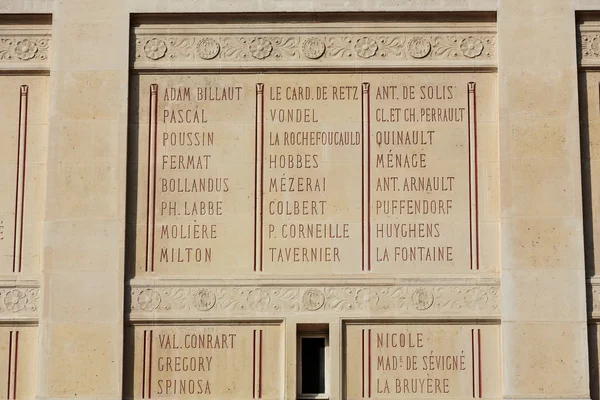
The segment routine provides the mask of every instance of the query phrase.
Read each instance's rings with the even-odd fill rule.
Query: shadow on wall
[[[590,365],[590,392],[592,400],[599,400],[600,396],[599,373],[598,343],[598,324],[590,324],[588,328],[589,352],[590,351],[589,357]]]
[[[596,104],[590,96],[600,97],[599,92],[589,93],[588,82],[588,75],[584,72],[579,73],[579,99],[581,162],[584,237],[586,277],[593,277],[595,273],[594,219],[593,210],[593,188],[591,158],[590,125],[590,112],[599,112],[600,107],[596,110],[590,110],[590,104]],[[600,387],[598,343],[598,325],[589,321],[588,329],[590,384],[590,392],[592,400],[600,400]],[[591,285],[586,285],[588,303],[592,298]],[[600,85],[592,85],[596,90],[600,89]],[[592,304],[587,304],[589,310]]]

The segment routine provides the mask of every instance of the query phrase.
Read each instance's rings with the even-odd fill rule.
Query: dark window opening
[[[302,352],[301,356],[302,362],[302,394],[318,394],[325,393],[325,355],[326,345],[325,338],[302,338],[302,345],[301,343]]]

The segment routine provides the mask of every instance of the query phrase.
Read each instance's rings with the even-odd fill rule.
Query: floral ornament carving
[[[589,48],[590,48],[595,56],[600,56],[600,37],[594,37],[590,42]]]
[[[273,47],[270,41],[262,37],[258,37],[250,42],[249,49],[251,56],[258,59],[263,59],[269,56],[273,50]]]
[[[214,58],[218,55],[220,50],[220,46],[218,42],[211,38],[203,38],[198,41],[198,43],[196,47],[199,57],[205,60],[209,60]]]
[[[167,45],[163,40],[155,38],[146,41],[144,47],[144,51],[147,57],[153,60],[157,60],[164,57],[167,51]]]
[[[368,58],[372,57],[377,53],[378,47],[377,43],[373,39],[366,37],[364,37],[357,40],[355,46],[356,53],[359,57],[364,58]]]
[[[315,311],[319,309],[323,306],[325,302],[325,298],[324,293],[316,289],[308,289],[304,292],[302,301],[303,301],[304,308],[311,311]]]
[[[26,293],[19,289],[13,289],[5,294],[3,301],[5,307],[8,311],[12,312],[16,312],[20,311],[24,309],[28,301]]]
[[[192,315],[243,315],[247,312],[266,313],[273,315],[282,312],[316,312],[331,311],[345,313],[367,313],[372,316],[379,315],[396,315],[404,313],[409,316],[416,310],[431,316],[441,312],[471,316],[498,314],[499,301],[498,286],[482,285],[389,286],[309,287],[241,287],[237,286],[197,287],[189,286],[172,286],[132,287],[129,298],[131,302],[130,308],[134,319],[148,312],[168,318],[169,313],[173,312],[174,317],[179,318],[187,312]]]
[[[420,59],[426,57],[430,53],[431,49],[431,43],[427,39],[422,36],[414,36],[408,43],[408,51],[410,55],[414,58]]]
[[[591,33],[589,34],[582,34],[578,41],[578,43],[581,55],[584,58],[600,58],[600,34],[596,33]]]
[[[139,305],[142,310],[146,311],[150,311],[154,310],[158,308],[161,302],[161,297],[159,293],[155,290],[151,289],[144,289],[138,296],[137,300]]]
[[[216,300],[216,295],[211,291],[207,289],[200,289],[194,296],[194,303],[197,308],[202,311],[207,311],[214,307]]]
[[[45,61],[48,57],[49,39],[36,37],[24,37],[20,38],[0,38],[0,60],[9,61],[25,61],[40,60]]]
[[[413,292],[412,299],[413,304],[416,309],[421,311],[429,309],[433,305],[434,297],[433,293],[429,290],[424,288],[419,288]]]
[[[254,289],[249,292],[248,297],[248,303],[251,309],[255,309],[259,311],[265,310],[269,305],[271,301],[271,297],[265,290],[261,289]]]
[[[307,58],[312,59],[317,59],[323,56],[324,52],[325,54],[326,47],[325,43],[320,39],[316,37],[312,37],[305,40],[303,44],[303,53]]]
[[[19,59],[24,60],[28,60],[34,58],[34,57],[38,50],[36,43],[28,39],[25,39],[18,41],[15,47],[15,54]]]
[[[465,38],[461,41],[460,48],[464,56],[471,58],[474,58],[478,56],[483,52],[484,46],[483,42],[479,39],[471,36]]]
[[[207,60],[232,61],[237,62],[246,60],[259,61],[277,60],[291,62],[305,60],[337,61],[354,58],[369,63],[384,59],[412,61],[424,59],[431,60],[492,59],[495,55],[495,35],[452,35],[440,34],[432,35],[400,33],[367,36],[353,33],[333,35],[327,34],[304,35],[300,34],[290,35],[285,34],[264,36],[259,36],[222,33],[214,36],[172,35],[157,36],[155,33],[147,35],[140,34],[136,36],[136,60],[148,62],[156,61],[161,62],[170,61],[169,68],[177,67],[171,61]]]
[[[0,320],[2,319],[3,315],[9,318],[14,317],[14,314],[30,314],[37,311],[39,299],[39,288],[35,287],[12,287],[6,288],[0,288]]]
[[[489,296],[487,292],[479,288],[476,287],[466,290],[465,295],[465,302],[466,306],[472,309],[481,309],[485,307],[489,300]]]

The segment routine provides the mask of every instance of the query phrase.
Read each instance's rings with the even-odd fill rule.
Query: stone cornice
[[[496,67],[496,40],[495,25],[486,23],[478,24],[468,23],[411,25],[407,24],[279,24],[219,25],[143,25],[134,29],[132,43],[133,50],[132,67],[139,70],[203,70],[280,68],[285,69],[363,69],[442,68],[459,68]]]
[[[160,321],[234,317],[242,319],[268,317],[284,317],[290,313],[299,314],[312,314],[322,312],[335,313],[341,317],[406,318],[500,319],[500,285],[497,279],[453,279],[447,280],[419,279],[402,281],[392,280],[370,281],[366,280],[334,284],[330,282],[302,282],[290,283],[229,281],[226,286],[222,281],[196,280],[181,281],[160,279],[150,280],[137,278],[129,282],[128,299],[129,318],[132,322],[149,320]]]

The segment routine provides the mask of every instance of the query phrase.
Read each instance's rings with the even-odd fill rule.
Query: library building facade
[[[0,397],[8,399],[387,400],[600,400],[600,277],[596,277],[595,243],[600,244],[600,0],[0,0]]]

